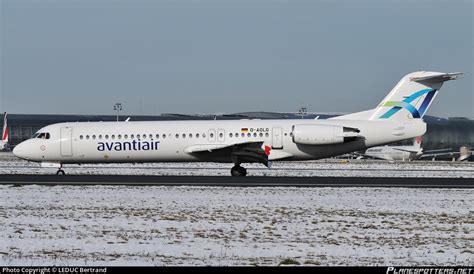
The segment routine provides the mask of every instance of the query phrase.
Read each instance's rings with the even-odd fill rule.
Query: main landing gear
[[[231,170],[231,175],[233,176],[242,177],[247,175],[247,170],[239,165],[240,164],[236,164]]]

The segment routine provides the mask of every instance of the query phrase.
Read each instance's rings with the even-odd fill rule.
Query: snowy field
[[[0,265],[264,265],[275,266],[289,258],[295,263],[310,265],[474,265],[474,189],[348,188],[271,188],[124,186],[25,186],[0,185]],[[250,176],[302,176],[453,177],[474,178],[474,162],[396,162],[327,159],[318,161],[296,162],[275,162],[271,170],[259,164],[246,164]],[[67,174],[194,175],[229,176],[231,164],[201,163],[154,163],[150,164],[123,164],[77,165],[64,166]],[[56,169],[40,168],[38,164],[17,159],[11,153],[0,153],[0,174],[54,174]]]
[[[290,188],[176,187],[144,186],[24,186],[0,185],[0,265],[216,265],[277,265],[286,259],[306,265],[474,265],[474,189],[346,188]]]
[[[325,159],[325,160],[294,162],[274,162],[271,170],[260,164],[243,164],[248,170],[248,176],[333,176],[356,177],[439,177],[474,178],[474,162],[426,161],[398,162],[390,162],[379,160],[353,160]],[[180,176],[229,176],[232,164],[220,163],[198,163],[156,163],[134,164],[97,164],[75,165],[65,165],[64,169],[67,174],[108,175],[157,175]],[[28,162],[17,158],[10,153],[0,153],[0,174],[55,174],[56,168],[41,168],[38,163]]]

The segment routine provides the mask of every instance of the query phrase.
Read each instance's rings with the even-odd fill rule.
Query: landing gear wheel
[[[231,175],[234,176],[238,177],[242,177],[247,175],[247,173],[246,169],[240,166],[237,165],[235,166],[231,169]]]
[[[65,172],[63,170],[59,169],[56,173],[56,175],[65,175]]]

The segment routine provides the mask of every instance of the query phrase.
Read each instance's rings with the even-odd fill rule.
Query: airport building
[[[444,149],[449,148],[459,152],[462,147],[474,148],[474,119],[460,117],[448,118],[442,118],[431,116],[425,116],[424,119],[427,123],[427,131],[423,138],[422,145],[424,150]],[[8,114],[8,125],[10,136],[10,144],[15,145],[31,137],[36,131],[45,126],[56,123],[65,122],[79,122],[116,121],[118,116],[110,115],[53,115],[31,114]],[[194,115],[172,114],[164,114],[156,116],[122,116],[118,119],[122,121],[130,117],[130,121],[153,121],[176,120],[211,120],[215,119],[222,120],[245,119],[316,119],[324,119],[336,116],[338,114],[323,114],[313,113],[309,114],[293,113],[255,112],[246,112],[226,115]],[[413,141],[411,138],[397,145],[410,145]],[[3,128],[3,119],[0,119],[0,128]]]

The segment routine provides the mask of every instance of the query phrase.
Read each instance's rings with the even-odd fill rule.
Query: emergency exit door
[[[60,130],[60,148],[61,156],[67,157],[71,157],[72,155],[72,128],[70,127],[62,127]]]
[[[272,148],[275,149],[282,149],[283,147],[283,131],[281,127],[274,127],[272,130]]]

